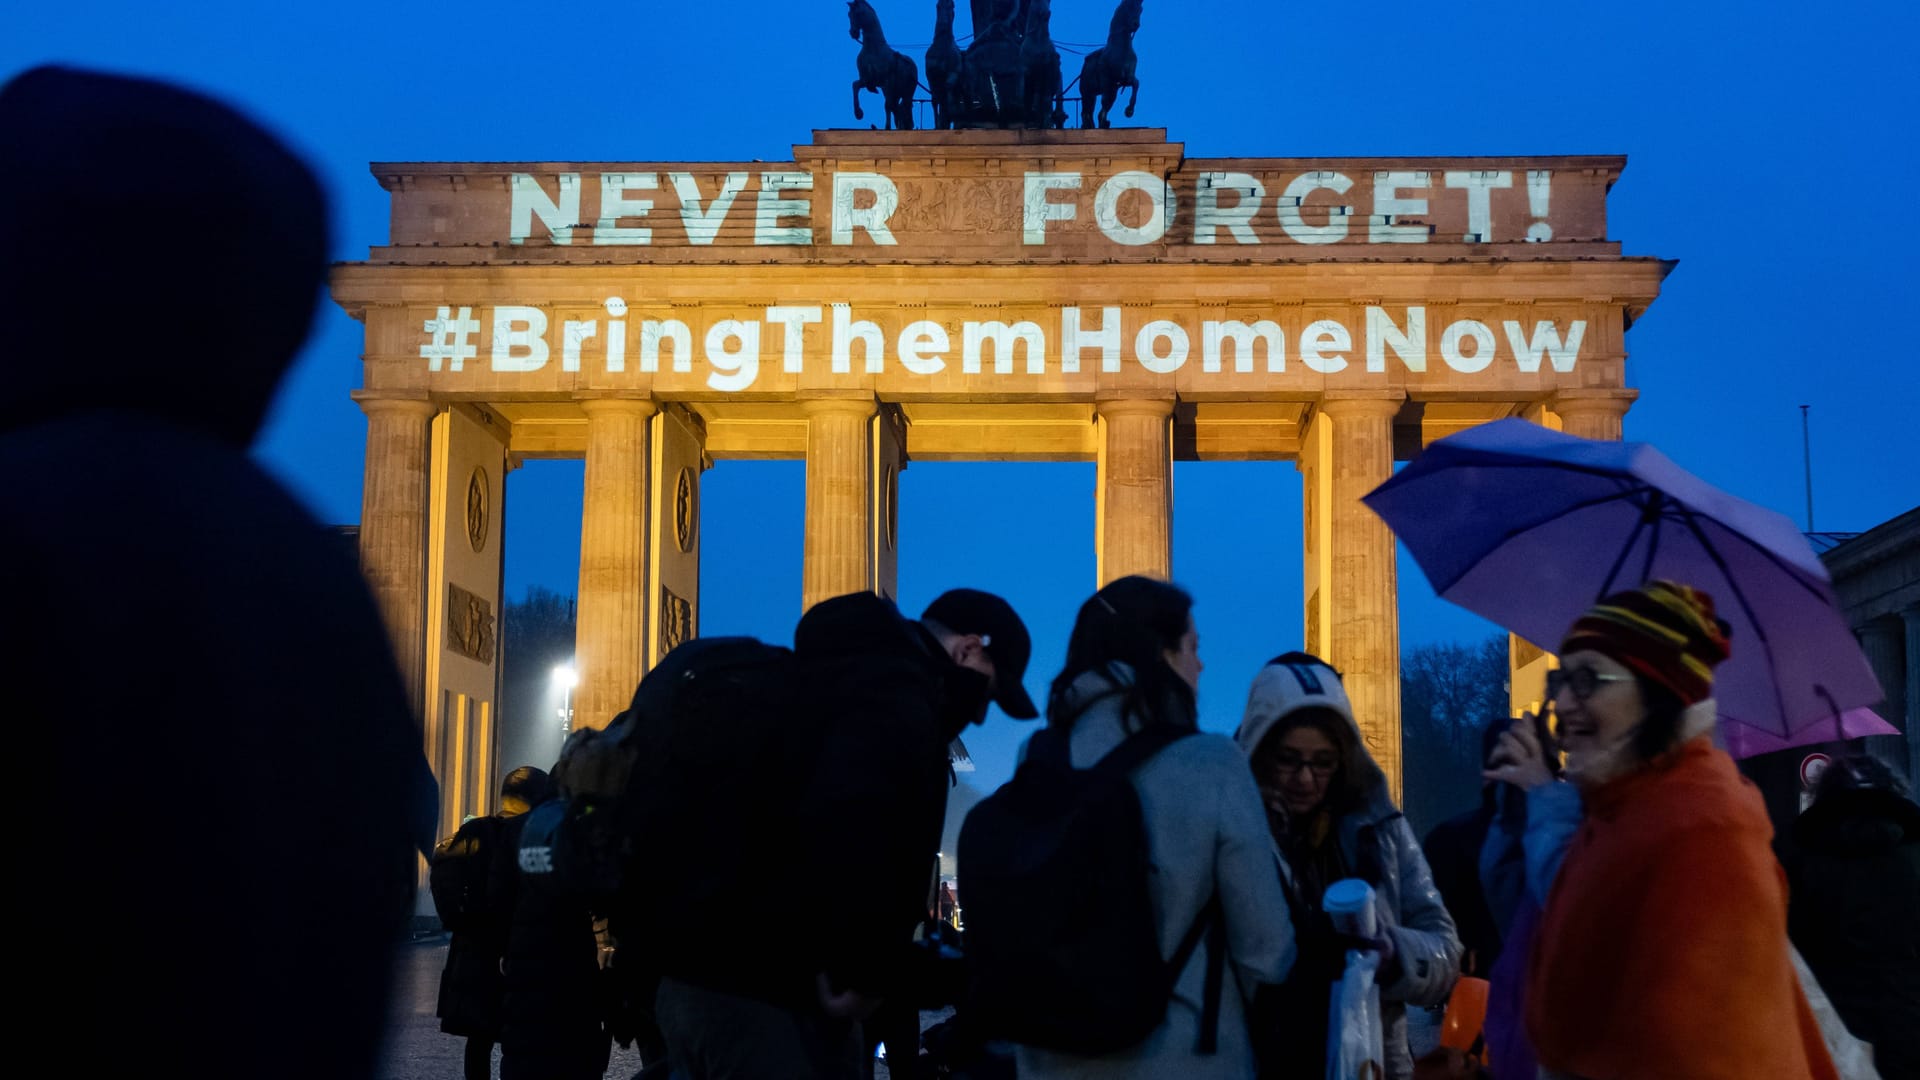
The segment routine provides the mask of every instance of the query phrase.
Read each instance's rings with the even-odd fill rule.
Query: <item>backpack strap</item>
[[[1224,911],[1217,893],[1199,914],[1170,961],[1168,968],[1170,980],[1177,980],[1204,937],[1207,947],[1207,967],[1203,996],[1203,1004],[1196,1053],[1208,1056],[1216,1052],[1225,963],[1225,943]]]
[[[1086,771],[1096,771],[1104,775],[1127,776],[1136,768],[1179,739],[1198,733],[1195,729],[1185,729],[1163,724],[1154,724],[1130,735]],[[1027,755],[1029,759],[1043,761],[1053,768],[1071,769],[1070,732],[1049,726],[1035,733],[1029,742]]]

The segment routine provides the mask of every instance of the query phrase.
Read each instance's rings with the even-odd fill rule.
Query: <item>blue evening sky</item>
[[[1165,128],[1195,156],[1627,153],[1631,162],[1609,201],[1611,231],[1628,253],[1680,259],[1659,301],[1629,335],[1629,377],[1643,396],[1627,420],[1627,437],[1652,441],[1703,477],[1801,520],[1805,515],[1799,404],[1812,405],[1817,527],[1861,531],[1920,502],[1913,457],[1920,337],[1913,265],[1919,17],[1907,3],[1508,2],[1300,4],[1149,2],[1136,44],[1143,90],[1136,122]],[[323,4],[62,1],[13,5],[0,38],[0,76],[56,60],[168,77],[231,98],[289,138],[323,173],[337,201],[337,255],[352,260],[386,239],[386,196],[366,170],[369,160],[781,160],[815,128],[853,125],[848,98],[855,53],[841,0],[583,5],[336,0]],[[1074,609],[1093,587],[1093,464],[915,464],[901,478],[901,601],[911,612],[952,583],[1000,590],[1025,612],[1038,642],[1028,681],[1037,698],[1057,668]],[[1197,595],[1206,727],[1230,731],[1260,661],[1301,642],[1300,483],[1290,463],[1182,464],[1176,469],[1175,576]],[[723,462],[706,476],[702,630],[786,639],[799,612],[803,466],[798,462]],[[360,327],[329,304],[281,399],[258,455],[330,522],[358,520],[365,421],[347,395],[359,382]],[[536,584],[572,592],[577,568],[581,465],[535,462],[509,480],[508,595]],[[1474,639],[1492,628],[1434,599],[1422,575],[1402,560],[1402,644]],[[1055,0],[1054,37],[1066,43],[1103,39],[1112,3]],[[970,736],[986,784],[1007,776],[1019,728],[998,716]],[[929,41],[934,4],[877,0],[891,40],[902,45]],[[126,184],[148,169],[195,167],[191,161],[127,162]],[[155,223],[128,222],[128,243],[192,243],[139,232]]]

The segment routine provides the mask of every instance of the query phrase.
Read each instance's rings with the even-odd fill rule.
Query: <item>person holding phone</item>
[[[1545,1075],[1556,1077],[1736,1077],[1829,1078],[1837,1075],[1793,968],[1786,936],[1786,890],[1760,794],[1711,741],[1713,668],[1729,656],[1728,632],[1707,594],[1681,584],[1657,581],[1606,598],[1575,621],[1559,650],[1562,667],[1549,677],[1548,694],[1565,750],[1567,784],[1556,784],[1543,740],[1531,722],[1516,724],[1502,736],[1486,776],[1528,789],[1527,890],[1544,899],[1526,968],[1525,1031]],[[1576,801],[1580,809],[1571,828],[1566,809]]]

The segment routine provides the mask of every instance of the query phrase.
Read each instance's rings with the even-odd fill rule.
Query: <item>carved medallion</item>
[[[679,645],[692,638],[697,632],[693,624],[693,612],[691,603],[663,586],[661,590],[661,609],[659,631],[660,655],[664,655]]]
[[[454,652],[491,666],[494,656],[494,618],[489,601],[449,582],[447,602],[447,646]]]
[[[691,552],[698,524],[697,485],[692,468],[684,467],[678,473],[674,505],[675,538],[681,552]]]
[[[485,547],[489,528],[490,492],[487,474],[483,467],[476,467],[470,479],[467,492],[466,525],[468,538],[473,551],[480,554]]]

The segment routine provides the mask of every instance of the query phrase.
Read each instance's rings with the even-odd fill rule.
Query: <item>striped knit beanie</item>
[[[1671,690],[1687,706],[1712,696],[1712,668],[1729,657],[1728,626],[1716,617],[1712,597],[1693,588],[1658,579],[1635,589],[1608,596],[1578,619],[1559,648],[1562,655],[1587,649],[1608,656],[1640,675]]]

